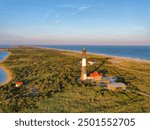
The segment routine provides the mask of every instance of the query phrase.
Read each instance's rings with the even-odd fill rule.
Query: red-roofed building
[[[89,79],[97,80],[101,80],[103,76],[103,74],[102,73],[94,72],[90,74]]]
[[[21,87],[19,86],[23,85],[23,82],[16,82],[16,87]]]

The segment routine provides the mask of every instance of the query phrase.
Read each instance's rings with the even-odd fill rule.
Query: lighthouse
[[[82,51],[82,67],[81,80],[86,80],[87,79],[86,66],[86,48],[83,48]]]

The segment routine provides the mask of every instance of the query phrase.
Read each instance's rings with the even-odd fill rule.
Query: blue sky
[[[64,44],[120,44],[118,45],[127,44],[132,44],[137,45],[150,44],[150,0],[0,0],[0,44]]]

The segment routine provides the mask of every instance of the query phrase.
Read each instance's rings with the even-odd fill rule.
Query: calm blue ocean
[[[9,54],[8,52],[4,51],[0,51],[0,61],[7,57]]]
[[[7,76],[6,74],[3,70],[3,69],[0,68],[0,83],[3,83],[5,80]]]
[[[0,45],[0,48],[10,48],[15,47],[15,45]]]
[[[82,47],[86,47],[87,51],[93,53],[102,54],[106,54],[116,56],[128,57],[142,59],[150,60],[150,46],[115,46],[109,45],[111,46],[99,45],[88,45],[84,46],[80,45],[40,45],[40,47],[52,48],[61,49],[69,50],[80,51],[82,50]]]
[[[7,76],[3,69],[1,67],[0,69],[0,83],[4,82]],[[4,51],[0,51],[0,61],[1,61],[9,55],[9,53]]]

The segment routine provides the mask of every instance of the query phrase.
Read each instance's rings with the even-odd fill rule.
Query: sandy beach
[[[6,74],[7,76],[4,82],[2,83],[0,83],[0,86],[4,85],[8,83],[12,80],[12,72],[4,65],[3,64],[4,61],[7,60],[7,59],[11,54],[9,51],[9,55],[1,61],[0,62],[0,68],[2,68]]]
[[[146,63],[150,63],[150,60],[147,60],[135,58],[128,57],[116,56],[105,54],[101,54],[88,52],[88,51],[87,49],[87,54],[92,55],[101,56],[105,57],[109,57],[113,59],[110,60],[120,61],[119,62],[123,60],[126,61],[130,61],[141,62],[139,63],[143,62]],[[60,51],[58,50],[62,51],[66,51],[66,52],[71,54],[69,55],[73,55],[73,53],[76,53],[80,54],[83,52],[79,51],[69,50],[62,49],[50,48],[42,47],[38,47],[36,48],[49,49],[56,50]]]

